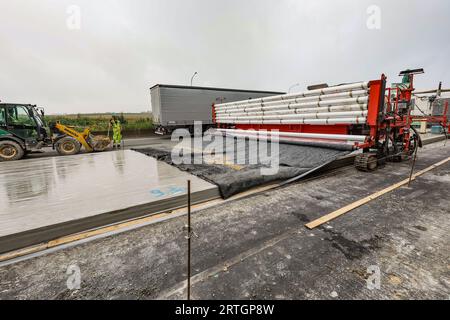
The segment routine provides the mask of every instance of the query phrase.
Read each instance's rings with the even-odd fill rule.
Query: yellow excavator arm
[[[88,138],[90,133],[90,129],[89,128],[85,128],[83,132],[79,132],[72,127],[60,124],[58,121],[55,126],[56,129],[62,133],[63,133],[77,140],[84,147],[87,152],[91,152],[95,150],[94,149],[87,141]]]
[[[89,128],[85,128],[82,132],[78,131],[72,126],[67,126],[58,122],[54,125],[54,129],[60,134],[58,137],[54,138],[53,143],[59,153],[63,155],[68,155],[77,154],[80,150],[81,146],[84,147],[86,152],[92,152],[96,151],[98,152],[106,150],[111,144],[111,140],[109,137],[101,136],[93,136]]]

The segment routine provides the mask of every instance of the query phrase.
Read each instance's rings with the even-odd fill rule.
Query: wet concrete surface
[[[420,177],[409,187],[402,187],[375,200],[315,230],[307,230],[303,224],[408,177],[410,162],[389,164],[373,173],[361,173],[350,167],[338,170],[332,176],[284,187],[200,211],[193,216],[193,228],[198,237],[193,239],[193,298],[201,299],[450,299],[450,230],[449,209],[450,163],[446,164]],[[183,287],[186,274],[186,241],[182,227],[185,223],[185,217],[168,221],[100,239],[31,259],[0,267],[0,299],[175,299],[184,297]],[[450,156],[450,146],[436,143],[419,152],[417,171]],[[81,273],[81,287],[77,290],[67,289],[67,268],[71,265],[79,266]],[[380,289],[369,289],[366,283],[375,267],[380,271]]]
[[[216,186],[162,162],[130,150],[122,150],[113,152],[93,153],[62,157],[43,158],[4,163],[0,165],[0,236],[0,252],[12,250],[11,246],[18,246],[18,233],[25,245],[36,244],[54,238],[54,228],[65,235],[83,230],[81,223],[87,228],[90,222],[98,226],[112,223],[112,219],[117,221],[144,211],[148,214],[184,205],[187,191],[187,179],[191,180],[193,202],[208,200],[219,196]]]

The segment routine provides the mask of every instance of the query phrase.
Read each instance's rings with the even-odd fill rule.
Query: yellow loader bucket
[[[103,151],[107,149],[110,145],[111,143],[111,139],[109,138],[110,137],[98,135],[100,136],[94,136],[90,135],[89,139],[90,144],[92,147],[94,151]]]

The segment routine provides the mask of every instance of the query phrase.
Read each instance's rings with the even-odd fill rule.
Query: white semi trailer
[[[205,87],[186,86],[158,84],[150,88],[152,109],[157,134],[169,134],[174,130],[178,128],[187,128],[193,132],[194,128],[194,121],[202,121],[204,131],[213,125],[212,116],[212,104],[224,103],[248,99],[252,99],[283,94],[283,92],[278,92],[247,90],[232,89]]]

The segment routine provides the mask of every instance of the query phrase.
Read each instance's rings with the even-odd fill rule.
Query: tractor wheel
[[[12,161],[21,159],[24,155],[24,149],[16,142],[8,140],[3,140],[5,141],[0,141],[0,161]]]
[[[57,152],[61,155],[73,155],[78,154],[81,148],[81,144],[75,139],[71,137],[65,137],[61,139],[56,143],[56,148]]]

